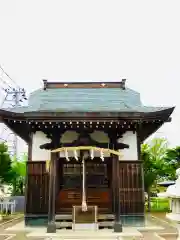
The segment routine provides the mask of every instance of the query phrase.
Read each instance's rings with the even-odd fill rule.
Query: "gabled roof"
[[[56,83],[46,82],[46,88],[37,90],[31,93],[29,99],[29,103],[27,107],[21,107],[8,109],[4,109],[11,112],[18,113],[41,112],[102,112],[106,112],[145,113],[157,112],[169,109],[168,107],[151,107],[143,106],[140,98],[140,94],[135,91],[125,87],[125,85],[122,86],[122,82],[115,83],[111,82],[102,87],[102,83],[70,83]],[[77,84],[77,87],[74,85]]]
[[[0,122],[4,123],[17,134],[23,138],[26,142],[30,142],[30,136],[29,136],[31,121],[42,121],[64,122],[72,120],[73,121],[89,121],[93,120],[97,121],[109,121],[113,120],[122,122],[125,121],[130,121],[135,123],[139,123],[140,128],[139,132],[141,136],[139,141],[143,141],[156,130],[165,122],[170,121],[170,117],[175,107],[160,107],[144,106],[141,101],[139,93],[126,87],[125,84],[125,79],[120,82],[108,82],[104,83],[84,82],[85,83],[79,82],[66,83],[58,82],[50,82],[44,81],[44,89],[39,89],[31,93],[28,106],[15,108],[4,109],[0,109]]]

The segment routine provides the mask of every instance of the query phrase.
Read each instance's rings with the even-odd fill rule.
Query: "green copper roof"
[[[60,88],[57,89],[38,90],[31,94],[29,101],[29,107],[33,109],[43,110],[47,110],[72,111],[107,111],[111,110],[114,111],[118,111],[123,109],[127,109],[136,107],[141,106],[140,95],[136,92],[129,89],[124,90],[119,88],[92,88],[86,89],[78,88],[80,89],[74,88]]]
[[[29,103],[27,107],[21,107],[8,109],[12,112],[38,112],[42,111],[69,112],[149,112],[160,111],[164,109],[160,107],[146,107],[142,105],[140,98],[140,94],[137,92],[128,88],[124,89],[120,88],[57,88],[53,89],[45,89],[47,90],[40,89],[32,92],[29,98]]]

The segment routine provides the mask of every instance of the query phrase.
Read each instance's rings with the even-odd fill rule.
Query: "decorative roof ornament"
[[[125,86],[126,80],[127,79],[122,79],[121,83],[121,87],[124,91],[126,88],[126,84]]]
[[[44,86],[44,90],[46,90],[47,89],[48,81],[45,79],[43,79]]]

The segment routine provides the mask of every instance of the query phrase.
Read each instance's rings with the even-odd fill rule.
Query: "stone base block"
[[[56,224],[54,223],[48,223],[47,229],[47,233],[56,233]]]
[[[115,222],[114,225],[114,232],[118,232],[116,233],[121,232],[122,232],[122,223],[118,222]]]

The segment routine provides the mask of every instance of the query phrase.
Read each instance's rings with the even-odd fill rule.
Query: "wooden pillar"
[[[26,226],[26,222],[28,209],[27,203],[28,205],[28,191],[30,191],[29,187],[28,186],[28,178],[29,172],[28,163],[29,162],[32,161],[32,133],[29,134],[28,150],[28,158],[27,160],[28,162],[26,162],[26,169],[25,184],[25,204],[24,208],[25,214],[25,224]]]
[[[111,153],[112,168],[112,172],[111,177],[112,175],[112,180],[110,181],[112,181],[111,185],[112,189],[112,210],[115,215],[115,199],[116,185],[116,180],[117,180],[115,175],[116,169],[116,165],[114,159],[114,157]]]
[[[50,170],[49,187],[49,201],[48,216],[48,220],[47,233],[54,233],[56,232],[55,215],[55,205],[56,187],[56,172],[57,154],[55,153],[51,153]]]
[[[119,157],[115,155],[111,155],[112,165],[112,197],[113,203],[112,201],[114,216],[115,214],[114,232],[122,232],[122,225],[120,217],[120,178],[119,173],[120,175],[119,162]],[[111,148],[117,151],[118,150],[116,146],[117,146],[117,133],[115,132],[111,132],[107,135],[109,135],[110,144],[110,148]]]
[[[28,149],[28,161],[32,161],[33,160],[32,157],[32,141],[33,133],[30,133],[29,136]]]
[[[114,182],[114,209],[115,219],[114,228],[114,232],[122,232],[122,225],[120,215],[120,174],[119,176],[120,172],[119,160],[118,156],[114,156],[113,159],[113,165],[114,173],[116,180],[116,182]]]
[[[138,124],[136,130],[137,128],[137,134],[136,132],[137,136],[137,147],[138,159],[140,162],[141,158],[141,140],[140,136],[141,132],[141,123]]]
[[[142,127],[142,123],[140,122],[137,126],[137,146],[138,156],[138,160],[141,161],[141,141]],[[143,197],[142,201],[144,205],[145,206],[145,194],[144,195],[145,191],[144,177],[144,173],[143,162],[141,165],[141,171],[142,187],[142,199]],[[145,216],[145,208],[144,206],[144,213],[143,213]]]

